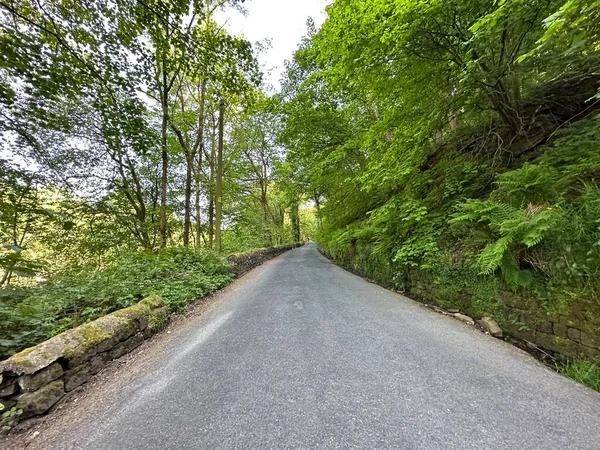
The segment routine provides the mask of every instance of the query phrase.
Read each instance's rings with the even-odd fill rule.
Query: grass
[[[600,369],[594,361],[586,360],[577,360],[558,365],[557,368],[558,372],[567,377],[572,379],[593,389],[600,392]]]

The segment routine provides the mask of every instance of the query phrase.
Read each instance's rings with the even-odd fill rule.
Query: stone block
[[[138,331],[138,327],[134,320],[129,319],[112,315],[107,315],[95,321],[77,328],[74,331],[81,327],[77,335],[81,337],[77,345],[72,346],[64,352],[64,356],[69,368],[77,367],[97,354],[111,350],[116,344],[127,339]]]
[[[583,355],[588,358],[596,361],[600,359],[600,350],[590,347],[582,345],[578,345],[579,351],[579,353]]]
[[[541,320],[543,321],[539,321],[536,325],[536,330],[537,330],[544,333],[551,334],[553,333],[553,326],[552,322]]]
[[[503,338],[503,331],[499,326],[496,321],[489,317],[484,317],[476,322],[477,324],[486,331],[492,336],[498,338]]]
[[[597,336],[589,333],[581,332],[580,336],[580,340],[582,345],[596,349],[600,349],[600,336]]]
[[[565,316],[559,316],[558,318],[558,322],[565,325],[569,327],[571,327],[573,326],[575,322],[573,321],[571,317]]]
[[[504,332],[515,338],[535,343],[536,337],[536,332],[526,329],[522,329],[522,326],[519,324],[512,324],[508,323],[503,324]]]
[[[31,375],[23,375],[18,379],[18,383],[22,391],[27,392],[33,392],[55,380],[61,377],[64,373],[63,369],[59,363],[54,363],[49,366]]]
[[[567,336],[567,332],[568,328],[565,324],[558,322],[557,322],[553,324],[553,334],[560,337],[566,338]]]
[[[106,364],[108,362],[112,359],[110,356],[109,352],[105,352],[96,355],[88,361],[90,368],[90,373],[94,374],[98,373]]]
[[[130,352],[141,344],[144,340],[144,337],[140,332],[132,337],[114,347],[109,353],[111,359],[116,359]]]
[[[531,330],[535,330],[536,328],[537,322],[535,316],[534,316],[529,312],[524,312],[520,314],[519,318],[519,322],[520,322],[525,325]]]
[[[92,376],[92,368],[91,363],[87,362],[73,369],[69,370],[65,373],[63,377],[64,383],[64,388],[66,392],[69,392],[83,384],[87,382]]]
[[[570,316],[575,320],[584,322],[587,320],[586,319],[582,305],[577,302],[574,302],[571,306]]]
[[[469,325],[475,325],[475,324],[474,320],[470,317],[460,313],[456,313],[452,316],[459,320]]]
[[[112,314],[118,317],[125,318],[134,321],[137,326],[138,330],[143,331],[147,327],[148,321],[148,317],[152,309],[149,303],[154,303],[151,301],[146,302],[143,300],[136,305],[117,311]]]
[[[508,334],[513,336],[516,335],[519,331],[519,325],[508,320],[503,323],[503,331]]]
[[[145,330],[146,336],[150,335],[159,331],[165,327],[168,322],[169,317],[170,313],[168,306],[152,310],[150,315],[147,329]]]
[[[548,350],[555,352],[566,351],[572,351],[576,348],[574,343],[565,340],[569,347],[570,348],[565,348],[565,344],[561,344],[561,340],[556,338],[553,334],[550,334],[541,332],[537,332],[533,341],[535,345],[539,346],[543,349]]]
[[[567,333],[567,337],[571,340],[576,342],[580,342],[581,334],[581,333],[578,329],[572,328],[568,328]]]
[[[11,396],[15,394],[18,390],[16,379],[12,379],[14,380],[10,383],[6,383],[3,387],[0,388],[0,398],[10,397]]]
[[[152,309],[162,308],[166,306],[165,302],[164,301],[161,297],[154,295],[145,298],[138,303],[138,305],[144,305],[149,307]]]
[[[17,402],[17,408],[23,410],[25,415],[39,415],[45,413],[63,397],[65,393],[64,384],[62,380],[57,380],[41,388],[34,392],[29,393],[25,393],[19,396]]]
[[[34,347],[26,349],[12,356],[8,359],[0,363],[0,373],[10,372],[19,375],[33,374],[39,371],[55,362],[60,358],[67,345],[63,335],[58,335]]]

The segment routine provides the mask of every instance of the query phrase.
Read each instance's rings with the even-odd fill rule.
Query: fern
[[[477,266],[480,275],[490,275],[500,269],[507,285],[514,288],[528,283],[532,276],[527,272],[519,270],[519,263],[514,256],[524,249],[534,247],[542,242],[547,232],[554,227],[561,212],[559,208],[553,208],[530,204],[520,208],[508,203],[500,203],[491,198],[485,201],[477,200],[471,200],[465,203],[450,222],[457,224],[462,223],[477,227],[492,239],[483,249],[478,257]]]
[[[495,242],[487,245],[480,255],[478,264],[481,275],[487,275],[491,274],[500,267],[507,251],[512,243],[512,236],[504,236]]]

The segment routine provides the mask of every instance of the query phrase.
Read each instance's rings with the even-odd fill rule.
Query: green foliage
[[[142,252],[126,253],[116,258],[103,269],[98,270],[93,267],[74,273],[70,271],[57,275],[45,283],[31,288],[12,288],[0,290],[0,324],[3,334],[0,344],[0,354],[7,356],[77,325],[97,318],[105,314],[134,304],[148,295],[160,295],[174,311],[181,310],[188,302],[207,295],[226,285],[232,278],[229,265],[224,258],[211,251],[196,251],[180,248],[172,248],[160,253]]]
[[[472,199],[461,206],[461,210],[450,223],[462,223],[477,224],[486,235],[484,241],[489,242],[479,256],[478,267],[480,274],[485,275],[491,274],[500,267],[509,286],[515,287],[523,283],[525,277],[519,271],[516,259],[518,254],[524,249],[533,247],[541,242],[546,232],[552,228],[558,221],[556,215],[561,214],[550,207],[536,206],[530,203],[523,211],[508,204],[497,203],[492,200],[482,201]]]
[[[11,431],[17,423],[20,417],[23,413],[23,410],[13,407],[7,411],[3,411],[3,406],[0,402],[1,409],[0,407],[0,412],[2,412],[1,419],[0,423],[1,427],[0,431],[5,434]]]
[[[539,46],[519,59],[522,60],[545,51],[550,47],[562,44],[565,56],[572,56],[578,53],[583,54],[592,51],[598,44],[600,40],[600,31],[597,26],[600,16],[600,2],[587,0],[567,0],[563,5],[544,20],[545,32],[538,42]]]
[[[28,0],[0,3],[0,154],[9,156],[0,160],[0,357],[153,294],[161,295],[172,309],[179,310],[190,300],[215,291],[231,279],[228,263],[212,251],[217,200],[224,205],[223,225],[228,251],[292,242],[289,222],[299,208],[300,194],[290,200],[278,185],[276,172],[281,150],[274,142],[277,122],[274,112],[276,101],[257,92],[262,78],[252,45],[241,37],[231,36],[217,20],[217,12],[230,7],[243,13],[242,0],[158,1],[115,0],[80,2],[49,0],[42,3]],[[225,103],[225,167],[218,172],[216,155],[220,103]],[[224,198],[216,199],[216,172],[224,173]]]
[[[527,266],[548,277],[550,285],[559,279],[575,286],[587,286],[599,272],[594,256],[600,251],[597,218],[599,193],[595,178],[600,171],[600,159],[598,155],[598,140],[600,136],[599,118],[591,118],[575,125],[563,132],[550,149],[534,162],[524,164],[521,168],[501,174],[497,179],[497,189],[485,200],[470,200],[460,206],[451,223],[468,223],[472,232],[470,246],[485,246],[478,257],[477,265],[482,274],[490,274],[500,267],[508,285],[514,287],[531,282],[531,273],[520,269]]]
[[[595,300],[600,292],[600,120],[597,115],[600,53],[599,0],[432,0],[428,1],[336,0],[327,9],[328,17],[320,31],[309,19],[307,35],[289,63],[280,94],[268,98],[256,89],[262,78],[250,43],[230,35],[214,21],[219,7],[239,8],[241,1],[160,1],[150,5],[132,0],[76,3],[65,0],[27,1],[0,4],[0,129],[3,151],[17,159],[0,162],[0,299],[1,352],[8,353],[156,293],[175,309],[225,284],[230,277],[226,262],[211,252],[215,233],[215,203],[223,204],[223,245],[227,252],[287,243],[312,236],[330,256],[384,284],[432,297],[438,303],[502,319],[497,298],[509,288],[549,313],[565,312],[574,301]],[[226,102],[222,199],[216,199],[218,125],[221,101]],[[177,248],[194,244],[195,252]],[[155,248],[174,247],[156,255]],[[35,174],[18,166],[36,167]]]
[[[600,369],[595,362],[587,360],[579,360],[557,365],[557,369],[561,374],[593,389],[600,392]]]
[[[503,319],[499,294],[499,280],[493,276],[481,276],[466,260],[458,260],[455,255],[447,252],[440,252],[427,270],[411,270],[411,291],[425,299],[448,308],[457,308],[474,317],[492,316],[501,323]]]
[[[191,2],[170,0],[146,3],[133,0],[77,2],[52,0],[42,3],[27,1],[0,3],[0,152],[11,160],[0,159],[0,358],[103,314],[130,305],[147,295],[160,294],[171,308],[179,311],[191,300],[208,294],[225,285],[231,278],[228,262],[211,250],[215,233],[215,202],[224,204],[223,230],[226,236],[226,249],[240,250],[290,242],[291,202],[278,187],[275,172],[280,150],[275,143],[274,101],[257,92],[262,77],[250,42],[231,35],[215,19],[220,8],[240,9],[241,0]],[[219,109],[225,103],[225,137],[224,198],[215,198]]]

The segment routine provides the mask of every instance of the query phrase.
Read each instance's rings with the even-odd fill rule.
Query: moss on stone
[[[168,320],[169,314],[169,310],[167,306],[162,308],[151,311],[148,323],[148,327],[152,332],[156,332],[162,329],[166,324]]]
[[[135,324],[138,330],[143,331],[147,326],[151,314],[152,308],[146,304],[138,304],[115,312],[110,315],[112,316],[130,321]]]
[[[28,355],[29,355],[37,349],[37,346],[31,347],[24,350],[11,356],[8,361],[12,364],[21,366],[26,367],[33,367],[34,365],[31,360],[28,359]]]
[[[78,334],[84,339],[81,342],[81,344],[87,347],[93,346],[98,344],[111,337],[110,335],[102,331],[94,325],[90,324],[85,324],[87,325],[83,325],[77,329]]]
[[[78,327],[71,331],[68,335],[69,339],[73,339],[75,341],[75,345],[67,348],[63,351],[63,356],[68,359],[83,355],[94,347],[111,338],[111,336],[101,330],[92,324],[85,324]]]
[[[96,353],[108,351],[116,344],[127,339],[139,331],[145,329],[153,316],[151,328],[155,331],[163,327],[167,320],[169,311],[163,299],[158,296],[150,296],[135,305],[100,318],[92,322],[64,332],[36,346],[23,350],[0,364],[0,372],[13,372],[20,375],[29,375],[41,370],[61,358],[65,358],[70,368],[80,364]]]
[[[45,385],[61,377],[63,373],[63,369],[59,363],[55,362],[49,366],[31,375],[26,375],[22,376],[18,379],[18,383],[23,392],[33,392]]]
[[[138,304],[112,313],[113,316],[133,320],[138,320],[143,317],[148,315],[148,310],[149,308],[147,304],[142,305]]]
[[[61,399],[65,394],[63,381],[59,380],[49,384],[32,393],[26,393],[19,396],[17,406],[18,409],[22,409],[27,415],[36,415],[43,414]]]
[[[152,296],[147,297],[142,300],[137,304],[140,305],[145,305],[153,309],[161,308],[165,306],[165,304],[164,300],[160,297],[156,295],[152,295]]]

